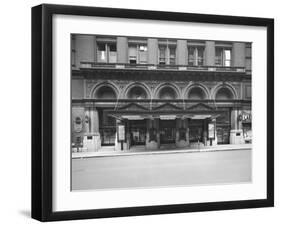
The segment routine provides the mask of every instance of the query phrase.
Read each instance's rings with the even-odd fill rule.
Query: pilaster
[[[186,65],[187,63],[187,41],[185,40],[177,40],[176,58],[177,61],[175,62],[179,65]]]
[[[148,64],[154,64],[154,65],[158,64],[158,41],[159,40],[150,38],[147,40],[148,46]]]
[[[88,124],[88,128],[86,131],[88,130],[89,131],[84,134],[83,145],[87,151],[98,151],[101,147],[101,142],[99,130],[99,123],[98,112],[96,108],[87,104],[86,105],[86,109],[85,114],[88,115],[88,120],[87,118]]]
[[[117,37],[117,62],[120,63],[128,63],[128,41],[127,37]]]
[[[233,61],[233,65],[231,66],[238,67],[245,67],[245,51],[246,51],[245,47],[245,43],[234,42],[233,44],[232,53]]]
[[[207,66],[214,66],[215,64],[215,42],[213,41],[206,41],[205,44],[205,50],[204,65]]]
[[[80,65],[80,62],[84,61],[85,62],[95,62],[96,60],[96,37],[92,35],[76,35],[75,38],[75,44],[76,48],[75,52],[76,60],[75,64],[79,69]]]

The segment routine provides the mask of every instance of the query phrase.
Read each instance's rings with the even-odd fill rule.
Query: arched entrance
[[[160,117],[159,122],[160,143],[161,145],[165,145],[167,144],[171,145],[176,143],[176,119],[174,118],[165,118],[165,119]],[[179,93],[176,87],[170,84],[165,84],[159,89],[158,93],[157,98],[163,100],[173,100],[178,98],[179,97]]]
[[[116,130],[116,120],[113,118],[107,115],[105,109],[101,108],[97,108],[99,120],[98,119],[100,137],[102,146],[112,146],[115,144]],[[117,99],[117,94],[115,89],[109,84],[102,84],[94,90],[93,96],[95,99],[102,100],[113,100]]]
[[[140,120],[129,120],[127,125],[128,125],[129,132],[130,136],[130,145],[133,146],[143,146],[145,145],[146,137],[146,122],[145,118]],[[136,102],[139,100],[148,99],[149,97],[148,91],[140,84],[134,84],[125,94],[126,98],[136,100]]]
[[[206,131],[207,119],[191,119],[189,123],[189,141],[192,143],[196,143],[201,142],[205,144],[206,144],[206,135],[207,137]],[[201,86],[197,85],[196,85],[189,89],[188,95],[187,93],[187,98],[191,100],[199,100],[197,101],[203,100],[207,98],[207,94],[206,93]]]
[[[230,133],[231,127],[229,118],[230,116],[230,112],[229,110],[224,113],[221,114],[217,119],[217,125],[216,129],[217,133],[217,143],[220,144],[229,144],[230,142]],[[229,87],[224,87],[224,86],[220,88],[219,88],[216,93],[215,96],[215,100],[222,101],[228,101],[234,99],[235,99],[234,93],[232,91]]]

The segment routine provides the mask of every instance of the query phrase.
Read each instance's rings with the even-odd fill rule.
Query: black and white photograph
[[[44,222],[62,226],[76,225],[83,226],[182,226],[256,226],[279,225],[281,209],[281,196],[277,194],[281,188],[281,166],[278,162],[281,157],[281,103],[281,63],[281,16],[279,2],[274,0],[260,1],[256,4],[252,1],[239,0],[228,2],[223,0],[201,1],[174,0],[170,1],[146,0],[137,1],[121,0],[50,0],[46,1],[26,0],[3,1],[1,5],[1,107],[1,185],[0,224],[4,226],[37,226]]]
[[[270,18],[195,13],[151,10],[43,4],[32,8],[32,201],[32,218],[42,221],[47,221],[137,216],[268,207],[274,206],[274,20]]]
[[[70,39],[71,57],[69,65],[71,69],[71,155],[71,191],[126,189],[213,185],[252,183],[252,142],[255,138],[252,131],[252,43],[237,40],[189,39],[162,37],[109,35],[72,33]]]

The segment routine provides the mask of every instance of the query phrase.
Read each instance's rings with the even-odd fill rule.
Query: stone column
[[[237,67],[245,67],[245,51],[246,51],[245,47],[245,43],[243,43],[235,42],[234,44],[233,42],[232,55],[233,61],[232,66]]]
[[[231,112],[231,130],[236,130],[237,129],[237,125],[238,111],[237,109],[232,109]]]
[[[117,37],[117,62],[120,63],[128,63],[128,42],[127,37]]]
[[[90,120],[89,111],[89,107],[85,107],[85,133],[88,134],[90,133]]]
[[[154,120],[155,124],[155,127],[157,131],[157,149],[160,149],[160,144],[161,146],[160,139],[160,124],[159,126],[160,122],[160,119],[156,119]]]
[[[125,146],[124,148],[125,150],[129,150],[131,145],[131,138],[129,126],[129,120],[126,120],[125,125],[126,141],[126,145],[123,146]]]
[[[216,124],[215,125],[215,138],[216,139],[212,140],[212,145],[217,145],[217,132],[216,127],[217,129],[216,123],[216,119],[212,119],[212,123]]]
[[[80,62],[95,62],[96,60],[96,37],[92,35],[76,35],[75,38],[75,47],[76,47],[75,51],[76,60],[75,64],[78,69],[81,65],[80,64]]]
[[[230,140],[230,144],[240,144],[244,143],[243,140],[243,131],[238,126],[238,110],[236,109],[232,109],[231,112],[231,123]]]
[[[185,40],[177,40],[176,58],[176,64],[181,65],[187,65],[187,41]]]
[[[178,141],[179,143],[180,137],[179,131],[180,132],[179,130],[181,126],[181,119],[176,118],[175,121],[176,119],[176,140],[175,141],[177,145]]]
[[[145,142],[146,148],[148,148],[150,140],[150,136],[149,133],[151,126],[151,119],[146,119],[146,141]]]
[[[186,141],[188,143],[186,143],[188,147],[190,143],[189,140],[189,120],[187,117],[184,121],[186,130]]]
[[[121,121],[118,119],[116,119],[116,126],[115,141],[115,150],[120,151],[121,149],[121,145],[118,141],[118,133],[117,135],[118,131],[117,133],[118,127],[118,123],[119,125]]]
[[[176,147],[187,147],[189,144],[189,137],[187,125],[188,122],[186,121],[189,119],[177,119],[177,130],[176,143]],[[185,129],[185,141],[184,139],[180,139],[180,132],[179,130],[181,129]]]
[[[208,124],[207,119],[204,119],[203,122],[203,142],[204,146],[207,146],[208,130]]]
[[[99,130],[99,121],[98,112],[96,108],[92,106],[92,107],[89,108],[89,125],[90,125],[88,134],[85,134],[83,142],[88,151],[98,151],[101,147],[101,142]]]
[[[206,41],[205,44],[205,50],[204,65],[207,66],[214,66],[215,64],[215,42],[213,41]]]
[[[238,123],[237,126],[239,130],[243,130],[242,121],[243,120],[238,120],[237,118]],[[241,110],[238,110],[238,116],[237,116],[239,119],[239,115],[243,113],[242,112]]]
[[[152,120],[153,119],[147,119],[146,123],[147,127],[146,145],[146,149],[149,151],[150,150],[154,150],[158,148],[158,144],[157,140],[155,141],[156,140],[151,140],[150,133],[149,135],[150,129],[155,128],[156,130],[156,119]]]
[[[147,42],[148,42],[148,64],[154,64],[154,65],[158,64],[158,40],[156,39],[149,38]]]
[[[99,133],[99,118],[97,109],[95,107],[91,107],[90,110],[90,120],[91,124],[90,122],[91,127],[90,125],[91,130],[90,133],[93,134]]]

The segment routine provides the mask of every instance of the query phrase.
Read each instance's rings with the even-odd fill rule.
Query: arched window
[[[217,92],[215,98],[215,99],[220,100],[227,100],[234,99],[233,93],[231,92],[229,88],[223,87],[224,88],[220,88]]]
[[[171,87],[167,86],[168,87],[163,87],[159,92],[158,98],[161,99],[175,99],[177,98],[177,94],[175,90]]]
[[[132,99],[147,99],[148,97],[147,93],[145,89],[139,86],[135,86],[133,87],[132,87],[129,91],[127,95],[127,98]]]
[[[191,88],[191,89],[188,94],[188,99],[201,100],[206,98],[206,94],[205,93],[202,89],[203,88],[198,87],[195,87]]]
[[[114,90],[112,90],[114,89],[108,86],[103,86],[101,87],[96,91],[95,98],[100,99],[116,99],[116,94]]]

